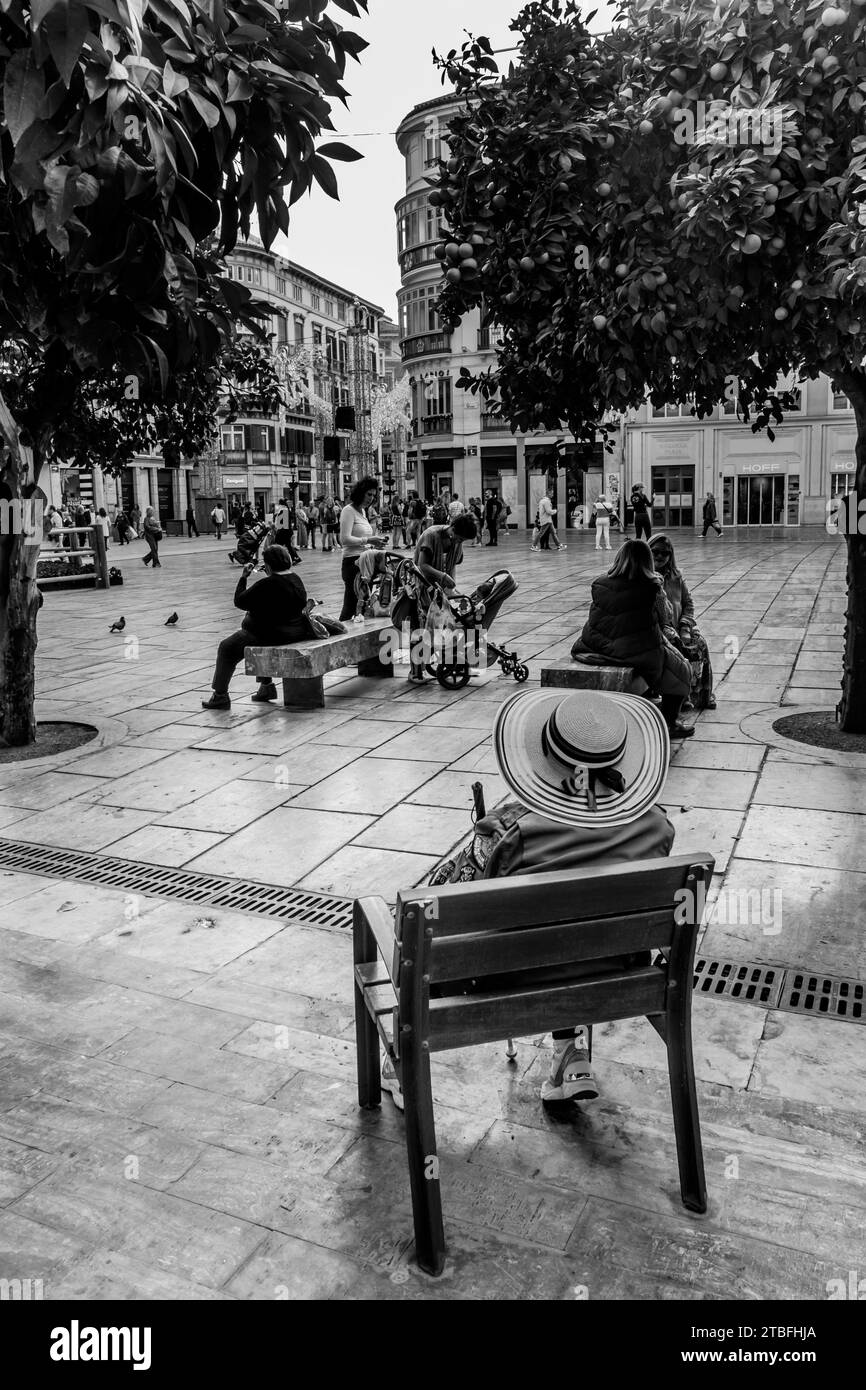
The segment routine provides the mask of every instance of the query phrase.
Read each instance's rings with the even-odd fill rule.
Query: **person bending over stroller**
[[[306,638],[310,633],[303,616],[308,602],[305,588],[300,578],[292,572],[292,561],[287,548],[271,544],[262,551],[262,559],[266,577],[247,589],[247,581],[255,566],[253,561],[244,565],[234,596],[234,605],[246,612],[241,628],[220,642],[212,684],[213,693],[210,699],[201,703],[203,709],[228,710],[232,707],[228,691],[234,671],[244,656],[244,647],[256,645],[281,645]],[[272,679],[264,678],[252,698],[256,703],[277,699],[277,689]]]
[[[493,749],[499,773],[515,797],[478,821],[471,845],[440,865],[429,880],[432,885],[623,864],[670,855],[676,831],[658,801],[667,775],[671,744],[660,711],[640,697],[616,692],[540,690],[517,693],[501,706],[494,722]],[[553,1051],[541,1090],[541,1101],[552,1106],[598,1098],[599,1089],[590,1064],[588,1027],[579,1024],[553,1033]],[[393,1064],[386,1057],[382,1069],[382,1086],[402,1109],[402,1094]],[[533,970],[533,983],[562,982],[560,970]],[[474,993],[473,980],[448,984],[448,992]],[[650,962],[648,952],[645,961],[639,956],[614,957],[626,967]],[[514,976],[502,975],[503,987],[514,987]],[[495,981],[487,979],[484,987],[495,989]]]
[[[464,541],[474,540],[476,529],[474,518],[465,512],[457,515],[448,523],[431,526],[422,533],[416,545],[414,559],[423,579],[412,620],[413,631],[420,630],[425,624],[433,594],[437,587],[448,593],[456,587],[454,572],[458,564],[462,563]],[[409,682],[423,683],[425,678],[423,664],[413,663],[410,667]]]

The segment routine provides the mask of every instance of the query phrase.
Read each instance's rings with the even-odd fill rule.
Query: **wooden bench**
[[[260,678],[282,678],[284,703],[287,707],[324,708],[325,702],[323,677],[326,673],[357,664],[359,675],[378,679],[393,677],[393,663],[389,660],[380,660],[386,653],[383,635],[392,629],[390,618],[367,620],[363,627],[350,625],[346,633],[282,646],[250,646],[245,649],[245,671]]]
[[[633,694],[643,694],[648,688],[646,681],[635,673],[632,667],[590,663],[567,658],[542,668],[540,685],[561,688],[613,690]]]
[[[396,917],[380,897],[359,898],[354,905],[354,966],[358,1091],[360,1107],[375,1108],[381,1101],[380,1038],[402,1083],[417,1263],[434,1276],[442,1272],[446,1254],[430,1073],[430,1053],[587,1024],[646,1016],[666,1043],[681,1194],[688,1210],[706,1212],[706,1193],[691,1042],[691,1000],[695,948],[704,890],[709,884],[715,861],[707,854],[408,891],[397,898]],[[650,964],[652,949],[665,953]]]

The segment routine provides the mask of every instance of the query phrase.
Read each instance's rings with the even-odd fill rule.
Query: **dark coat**
[[[592,602],[588,619],[572,650],[573,657],[588,651],[605,657],[617,664],[632,666],[652,686],[660,677],[663,667],[663,643],[662,630],[667,614],[667,606],[662,589],[656,582],[640,580],[632,582],[620,576],[603,576],[593,582],[591,590]]]
[[[242,574],[238,582],[234,599],[235,606],[247,612],[241,627],[262,645],[277,645],[298,640],[310,634],[301,617],[308,598],[300,577],[289,571],[270,575],[247,589],[247,576]]]
[[[715,500],[707,498],[703,505],[703,520],[707,523],[714,523],[717,519],[717,510]]]
[[[663,580],[665,594],[672,612],[672,626],[678,630],[684,621],[691,625],[695,623],[694,603],[685,581],[681,576],[677,577],[670,575]]]

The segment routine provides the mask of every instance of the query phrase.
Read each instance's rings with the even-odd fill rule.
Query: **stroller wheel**
[[[439,684],[446,689],[460,689],[466,686],[470,679],[470,669],[468,665],[440,665],[435,672]]]
[[[510,656],[504,654],[500,659],[499,663],[502,671],[505,675],[511,674],[515,668],[515,664]]]
[[[518,664],[515,669],[513,674],[515,679],[518,683],[522,683],[528,680],[529,676],[529,669],[527,665],[523,664]]]

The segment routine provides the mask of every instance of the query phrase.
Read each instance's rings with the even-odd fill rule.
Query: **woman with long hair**
[[[340,617],[341,621],[353,620],[356,616],[358,600],[355,584],[358,574],[358,562],[362,553],[380,543],[379,539],[374,534],[374,528],[368,519],[367,510],[372,507],[378,488],[377,479],[367,476],[360,479],[351,490],[348,501],[341,512],[339,540],[343,550],[341,574],[344,584],[344,597]]]
[[[690,738],[695,730],[679,722],[679,714],[691,687],[691,668],[688,661],[664,635],[670,612],[661,577],[656,571],[651,547],[643,540],[626,540],[619,550],[609,572],[592,583],[592,600],[588,620],[572,648],[572,656],[578,659],[587,652],[603,657],[612,664],[632,667],[646,682],[652,695],[661,695],[661,711],[672,738]]]
[[[707,642],[697,627],[691,594],[677,565],[673,544],[668,536],[661,534],[653,537],[649,544],[653,554],[656,571],[661,577],[669,608],[669,623],[663,635],[689,660],[692,670],[690,702],[697,709],[716,709],[716,702],[713,692],[713,674]]]

